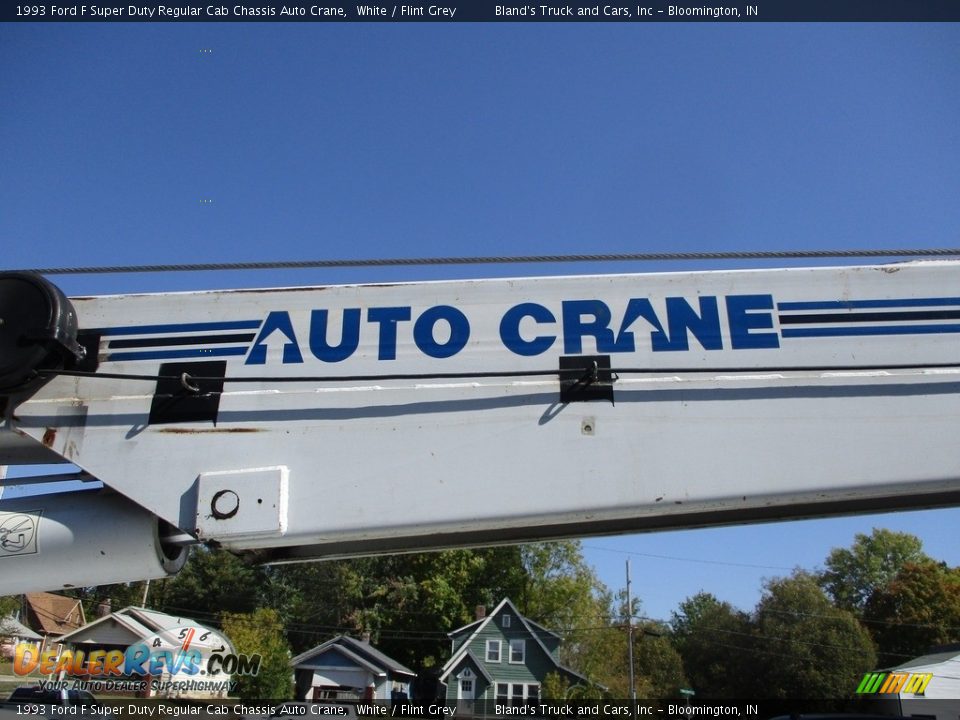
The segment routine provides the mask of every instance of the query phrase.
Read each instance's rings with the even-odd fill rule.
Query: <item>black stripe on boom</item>
[[[940,320],[960,319],[960,310],[936,310],[934,311],[909,311],[854,313],[838,313],[779,315],[780,325],[799,324],[844,323],[899,321]]]
[[[156,347],[190,345],[207,345],[249,342],[256,336],[252,333],[235,334],[180,336],[139,339],[120,339],[110,341],[109,348],[114,349]]]

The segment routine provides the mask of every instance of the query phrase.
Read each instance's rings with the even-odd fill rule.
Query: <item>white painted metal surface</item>
[[[13,411],[0,441],[0,463],[24,460],[27,436],[40,455],[51,450],[170,523],[236,549],[260,549],[276,560],[570,535],[750,521],[759,519],[955,503],[960,496],[960,457],[955,440],[960,410],[960,263],[924,262],[892,266],[519,279],[84,298],[74,300],[82,329],[101,331],[99,372],[156,376],[163,362],[226,361],[226,380],[215,420],[151,424],[149,418],[157,382],[149,380],[58,377]],[[613,401],[561,404],[557,376],[485,377],[483,373],[557,371],[559,356],[608,355],[617,370]],[[211,511],[210,480],[233,475],[237,500],[237,514],[222,520]],[[476,372],[474,377],[283,382],[297,378]]]
[[[0,501],[0,592],[11,595],[34,591],[41,586],[49,590],[124,582],[134,579],[162,578],[180,570],[188,558],[185,548],[162,547],[156,516],[111,491],[81,491]]]

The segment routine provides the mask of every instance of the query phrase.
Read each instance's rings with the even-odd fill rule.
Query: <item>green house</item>
[[[447,634],[452,640],[451,658],[443,667],[440,680],[446,687],[446,702],[469,701],[484,701],[504,704],[537,703],[541,696],[541,687],[547,675],[552,672],[567,678],[571,685],[588,684],[588,679],[560,664],[559,658],[560,636],[520,614],[510,599],[503,599],[491,613],[483,615],[473,622]]]

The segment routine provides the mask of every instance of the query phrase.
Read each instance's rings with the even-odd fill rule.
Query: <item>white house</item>
[[[29,628],[12,616],[0,617],[0,653],[3,657],[12,658],[17,644],[24,644],[32,645],[35,652],[39,652],[43,637]]]
[[[293,658],[291,664],[295,672],[297,698],[316,701],[329,700],[387,700],[410,697],[411,683],[417,676],[414,672],[375,648],[367,641],[340,635]]]

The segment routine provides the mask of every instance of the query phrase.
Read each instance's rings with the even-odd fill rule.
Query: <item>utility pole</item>
[[[631,571],[630,559],[626,559],[626,605],[628,636],[628,653],[630,696],[633,708],[636,706],[636,695],[633,650],[633,619],[630,569]]]

